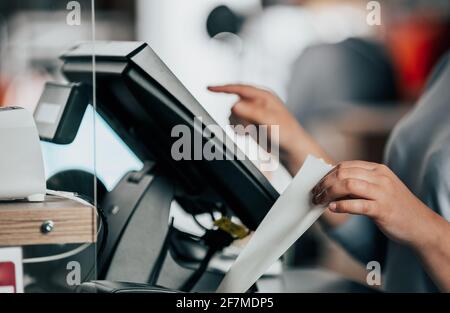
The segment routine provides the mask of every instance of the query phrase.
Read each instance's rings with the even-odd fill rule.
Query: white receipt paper
[[[311,202],[311,190],[333,167],[317,157],[308,156],[301,169],[293,179],[289,186],[278,199],[263,220],[224,278],[217,290],[218,293],[244,293],[285,253],[290,246],[304,234],[325,211],[325,206],[314,206]]]

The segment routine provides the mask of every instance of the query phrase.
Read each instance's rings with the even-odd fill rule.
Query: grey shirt
[[[386,163],[421,201],[445,218],[450,221],[450,62],[443,61],[440,67],[439,76],[428,89],[412,112],[402,120],[394,130],[388,144],[386,151]],[[375,261],[381,261],[385,279],[382,285],[387,292],[432,292],[437,290],[425,271],[417,255],[409,248],[386,239],[371,221],[366,217],[354,216],[347,223],[332,231],[331,235],[345,247],[356,257],[364,262]]]

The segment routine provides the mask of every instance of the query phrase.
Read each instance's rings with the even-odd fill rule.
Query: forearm
[[[302,166],[308,155],[312,155],[318,158],[322,158],[326,162],[333,165],[336,163],[328,154],[317,142],[314,138],[309,135],[299,124],[294,131],[290,129],[291,135],[292,133],[289,146],[282,148],[280,152],[280,158],[282,162],[291,175],[295,176]]]
[[[446,292],[450,292],[450,223],[444,219],[444,218],[430,210],[429,223],[423,223],[424,229],[420,232],[423,234],[421,239],[417,239],[416,242],[412,243],[412,246],[421,259],[425,269],[431,278],[441,291]]]

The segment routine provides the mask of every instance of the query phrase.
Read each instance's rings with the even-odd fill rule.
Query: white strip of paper
[[[266,270],[280,258],[287,250],[293,244],[306,232],[325,211],[325,206],[314,206],[311,202],[311,190],[333,167],[320,159],[308,156],[301,169],[284,192],[275,203],[252,236],[250,240],[224,278],[217,290],[218,293],[244,293],[264,274]]]

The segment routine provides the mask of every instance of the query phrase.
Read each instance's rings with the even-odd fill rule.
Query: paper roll
[[[263,220],[224,278],[217,290],[218,293],[244,293],[266,272],[268,268],[280,258],[292,244],[300,238],[324,212],[325,206],[314,206],[311,202],[311,190],[333,167],[320,159],[308,156],[303,166],[286,190],[279,198]]]

